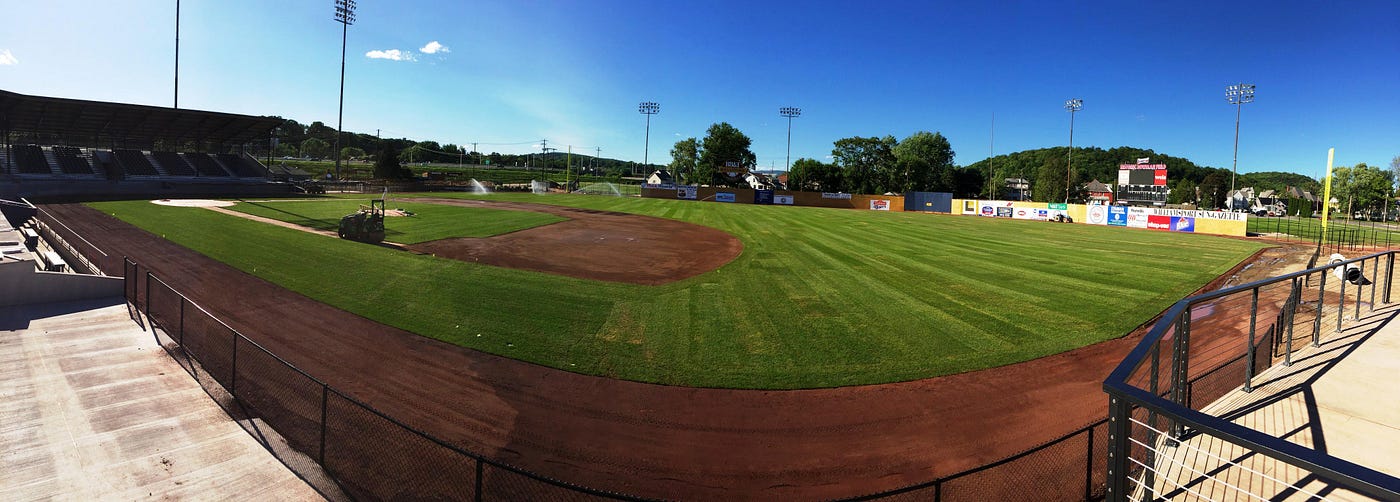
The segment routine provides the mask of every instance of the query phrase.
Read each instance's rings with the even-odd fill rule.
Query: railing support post
[[[1293,290],[1289,302],[1285,303],[1289,311],[1287,326],[1287,336],[1285,342],[1285,355],[1284,366],[1291,366],[1292,345],[1294,330],[1294,314],[1298,306],[1297,301],[1293,298],[1301,298],[1301,292],[1298,279],[1295,277],[1292,281]]]
[[[1252,290],[1250,325],[1246,351],[1246,378],[1243,388],[1243,392],[1252,392],[1252,379],[1254,375],[1255,355],[1255,347],[1257,312],[1259,292],[1259,288],[1255,286]]]
[[[143,305],[144,313],[149,323],[152,320],[149,313],[151,273],[148,269],[145,275],[145,293]]]
[[[1360,306],[1362,298],[1362,286],[1361,282],[1364,282],[1365,276],[1365,271],[1364,260],[1359,262],[1358,263],[1358,268],[1362,281],[1357,283],[1356,292],[1357,298],[1354,304],[1354,320],[1360,320],[1360,314],[1361,310]]]
[[[1093,477],[1094,465],[1094,457],[1093,453],[1095,448],[1094,441],[1094,428],[1092,425],[1086,430],[1087,436],[1086,467],[1085,472],[1084,501],[1092,500]]]
[[[186,300],[184,296],[180,294],[178,323],[177,334],[177,340],[183,349],[184,344],[184,332],[185,306]]]
[[[1320,279],[1318,299],[1318,303],[1315,316],[1314,329],[1312,335],[1312,346],[1316,347],[1320,346],[1320,329],[1325,299],[1325,290],[1327,275],[1327,270],[1320,271]]]
[[[233,340],[232,347],[230,388],[230,394],[236,398],[237,366],[238,344],[239,335],[235,332],[232,337]]]
[[[479,458],[476,459],[475,478],[475,502],[482,502],[483,498],[483,477],[484,479],[483,470],[484,472],[483,461]]]
[[[1387,304],[1391,303],[1391,287],[1393,280],[1394,258],[1395,256],[1392,250],[1387,256],[1387,273],[1386,284],[1383,298],[1383,302]]]
[[[1341,276],[1342,278],[1338,281],[1340,285],[1339,290],[1339,303],[1337,313],[1336,332],[1340,333],[1342,330],[1345,307],[1345,302],[1346,282],[1347,284],[1345,266],[1340,267],[1334,267],[1333,270],[1338,270],[1339,268],[1342,272]]]
[[[328,384],[322,383],[321,404],[320,431],[319,459],[318,463],[325,467],[326,434],[327,429]]]
[[[1369,312],[1374,312],[1375,308],[1376,286],[1378,278],[1379,279],[1378,275],[1379,263],[1379,255],[1373,259],[1374,262],[1372,267],[1371,288]]]
[[[1107,483],[1106,500],[1112,502],[1126,501],[1128,497],[1126,482],[1128,474],[1128,439],[1130,435],[1129,412],[1129,405],[1116,396],[1110,395],[1108,424],[1109,428],[1109,448],[1107,460]]]

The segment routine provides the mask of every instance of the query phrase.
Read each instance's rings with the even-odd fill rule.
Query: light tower
[[[1234,203],[1233,198],[1235,191],[1235,181],[1237,169],[1239,127],[1240,114],[1243,104],[1253,102],[1256,87],[1252,84],[1241,83],[1228,86],[1226,94],[1228,102],[1237,106],[1237,114],[1235,127],[1234,158],[1232,162],[1232,178],[1230,196],[1231,196],[1230,209],[1234,210]]]
[[[1069,203],[1070,192],[1072,183],[1072,164],[1074,114],[1082,108],[1082,99],[1074,98],[1066,101],[1064,106],[1071,114],[1069,145],[1069,153],[1067,157],[1067,180],[1065,204]]]
[[[341,179],[341,141],[343,122],[343,103],[345,72],[345,64],[346,42],[349,27],[355,20],[355,10],[356,4],[355,0],[335,0],[335,21],[342,23],[343,27],[342,34],[342,53],[337,132],[334,155],[337,180]]]
[[[787,145],[786,162],[785,171],[789,173],[789,182],[791,182],[790,169],[790,155],[791,133],[791,127],[792,119],[801,116],[801,109],[796,107],[783,107],[779,109],[780,115],[786,117],[788,120]]]
[[[650,116],[659,112],[659,104],[655,102],[648,102],[640,102],[638,108],[639,112],[647,116],[646,123],[646,132],[644,150],[644,170],[649,166],[649,124]]]

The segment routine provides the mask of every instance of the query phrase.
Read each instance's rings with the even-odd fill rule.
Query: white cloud
[[[394,61],[417,61],[412,52],[396,49],[389,49],[387,50],[373,50],[366,53],[365,56],[371,59],[386,59]]]
[[[12,54],[9,49],[0,50],[0,65],[16,65],[20,62]]]
[[[418,50],[425,54],[449,53],[450,51],[449,47],[443,45],[435,40],[429,42]]]

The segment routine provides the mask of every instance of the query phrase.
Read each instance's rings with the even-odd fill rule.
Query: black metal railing
[[[163,348],[235,419],[295,473],[327,497],[359,500],[415,499],[487,500],[506,499],[561,500],[645,500],[640,498],[571,484],[490,459],[418,430],[330,386],[293,365],[236,331],[128,257],[123,260],[126,299],[149,324]],[[281,441],[268,439],[273,430]]]
[[[1275,364],[1292,365],[1294,351],[1319,346],[1323,332],[1341,332],[1345,318],[1360,320],[1363,306],[1374,312],[1377,300],[1389,304],[1396,252],[1387,251],[1186,298],[1173,305],[1103,384],[1109,396],[1107,486],[1107,500],[1171,498],[1158,491],[1164,466],[1169,462],[1160,446],[1175,447],[1193,436],[1217,439],[1298,468],[1333,485],[1383,499],[1400,499],[1400,479],[1244,426],[1203,410],[1233,391],[1253,392],[1257,375]],[[1226,468],[1218,465],[1214,471],[1193,474],[1197,489]],[[1177,486],[1178,495],[1192,491],[1190,486]],[[1270,477],[1268,483],[1289,484]],[[1228,489],[1244,490],[1221,481]],[[1248,324],[1239,312],[1248,312]]]
[[[1279,241],[1306,243],[1322,243],[1324,248],[1331,252],[1352,251],[1364,249],[1388,249],[1394,244],[1400,244],[1400,223],[1382,220],[1379,216],[1367,219],[1349,219],[1334,212],[1325,229],[1320,217],[1280,216],[1249,216],[1246,230],[1253,235],[1259,235]]]

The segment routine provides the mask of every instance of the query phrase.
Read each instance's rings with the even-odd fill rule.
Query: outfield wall
[[[904,197],[899,195],[875,195],[787,191],[781,190],[768,191],[772,194],[771,202],[763,202],[770,199],[758,197],[760,191],[744,188],[702,187],[685,186],[673,188],[663,188],[644,185],[641,190],[641,197],[668,199],[694,200],[712,202],[754,204],[790,205],[797,206],[896,211],[903,212],[905,207]]]
[[[1243,237],[1247,235],[1248,213],[1160,208],[1048,203],[1042,202],[996,201],[965,199],[953,199],[953,214],[1008,218],[1045,220],[1059,214],[1064,214],[1072,218],[1076,223],[1190,233],[1195,233]]]

